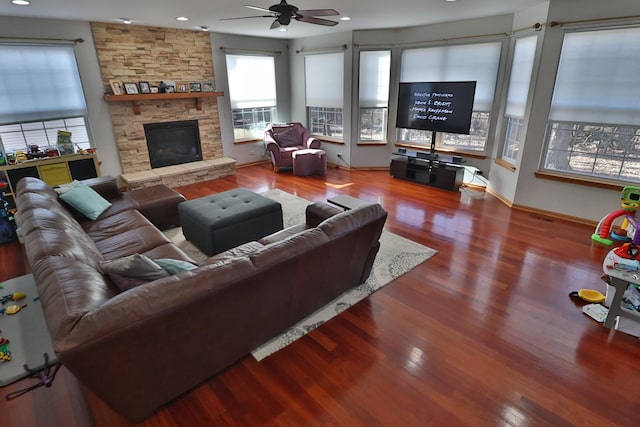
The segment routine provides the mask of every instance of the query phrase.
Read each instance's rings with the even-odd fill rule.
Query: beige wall
[[[160,81],[171,80],[178,82],[194,82],[214,79],[210,37],[208,33],[165,28],[98,23],[91,23],[92,30],[104,86],[106,94],[111,91],[109,81],[133,82],[148,81],[153,85],[159,85]],[[140,115],[135,115],[131,102],[108,103],[123,174],[151,170],[143,125],[149,123],[185,120],[198,120],[204,161],[223,157],[219,115],[216,98],[203,98],[202,110],[197,110],[194,99],[153,100],[140,102]]]

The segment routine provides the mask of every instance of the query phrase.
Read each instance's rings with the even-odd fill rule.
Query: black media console
[[[463,160],[459,157],[446,156],[424,152],[397,152],[392,154],[398,156],[393,158],[390,165],[390,174],[395,178],[402,179],[432,186],[452,191],[458,191],[463,182],[464,168],[461,164]]]

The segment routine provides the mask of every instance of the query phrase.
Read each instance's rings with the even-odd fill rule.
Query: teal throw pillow
[[[60,199],[89,219],[94,220],[98,218],[101,214],[111,206],[111,203],[102,197],[101,195],[91,188],[83,184],[73,185],[71,189],[60,195]]]
[[[164,258],[162,259],[158,259],[152,260],[169,274],[172,275],[177,274],[184,271],[192,270],[198,268],[198,266],[183,260]]]

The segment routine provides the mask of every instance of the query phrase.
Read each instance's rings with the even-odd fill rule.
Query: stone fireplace
[[[111,117],[124,180],[133,186],[135,181],[142,185],[159,181],[171,186],[188,184],[191,180],[211,179],[231,174],[235,172],[235,160],[224,158],[216,96],[198,100],[178,97],[169,99],[147,95],[134,101],[128,100],[107,103]],[[177,82],[196,82],[214,79],[210,34],[201,32],[166,28],[100,23],[91,23],[106,93],[110,92],[110,81],[133,82],[145,81],[154,86],[165,80],[173,80]],[[181,164],[152,168],[145,130],[145,124],[183,121],[197,121],[200,143],[201,159]],[[199,170],[197,176],[184,170]]]

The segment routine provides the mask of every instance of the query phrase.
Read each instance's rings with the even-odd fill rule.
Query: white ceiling
[[[294,39],[311,36],[319,36],[332,33],[365,29],[398,28],[511,13],[542,3],[547,0],[356,0],[290,0],[290,4],[297,6],[301,10],[331,8],[341,12],[339,16],[326,18],[335,19],[345,16],[351,17],[351,21],[341,21],[338,25],[330,27],[292,21],[285,32],[269,29],[273,18],[260,18],[223,21],[219,19],[249,16],[261,16],[261,12],[247,8],[242,5],[252,5],[267,9],[281,0],[180,0],[176,1],[156,0],[31,0],[30,6],[17,6],[6,0],[0,0],[0,15],[49,18],[119,23],[118,18],[128,18],[138,25],[188,29],[196,29],[204,25],[214,32],[265,37]],[[179,16],[186,16],[190,21],[180,22],[175,19]]]

